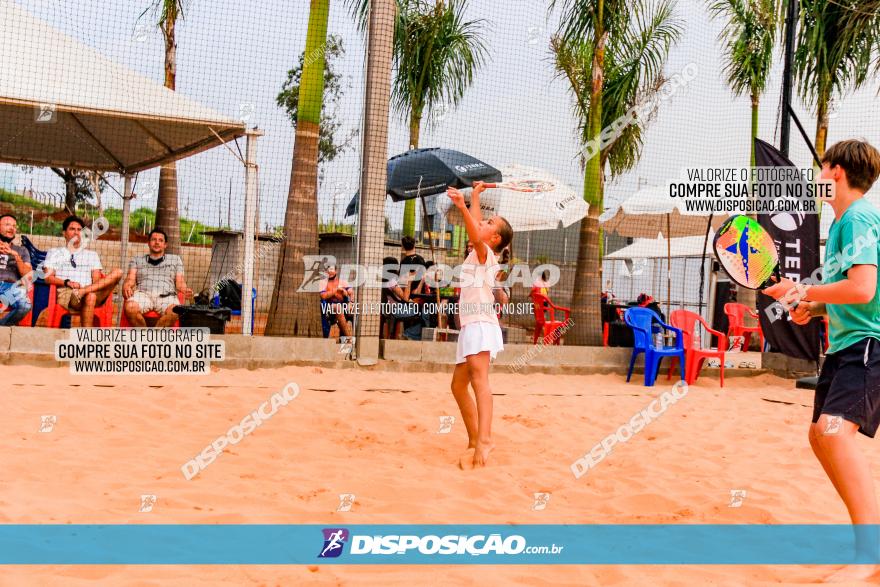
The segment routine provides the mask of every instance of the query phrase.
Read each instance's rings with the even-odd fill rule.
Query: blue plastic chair
[[[645,353],[645,386],[653,386],[658,373],[661,360],[665,357],[678,357],[680,378],[684,380],[685,364],[685,354],[682,330],[664,323],[654,311],[649,309],[636,307],[627,309],[624,316],[625,322],[631,327],[634,337],[634,345],[626,381],[629,382],[631,377],[637,356],[641,353]],[[676,345],[672,347],[654,347],[652,336],[655,322],[662,328],[676,333]]]
[[[256,288],[252,288],[251,304],[252,308],[251,317],[251,333],[253,334],[254,330],[255,318],[255,304],[257,296],[257,292]],[[214,306],[219,306],[220,302],[219,293],[215,293],[212,301]],[[231,310],[231,316],[241,316],[241,310]]]

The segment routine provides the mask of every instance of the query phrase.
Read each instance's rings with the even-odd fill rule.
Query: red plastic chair
[[[122,328],[131,328],[132,326],[123,308],[120,320],[119,327]],[[148,321],[151,320],[158,320],[162,315],[156,311],[151,311],[143,314],[144,319]],[[185,304],[185,298],[183,293],[178,292],[178,299],[181,305]],[[179,328],[179,319],[173,324],[172,328]]]
[[[530,296],[532,300],[536,326],[533,335],[533,344],[537,344],[538,337],[542,335],[545,344],[551,343],[557,345],[561,344],[561,336],[554,336],[555,332],[563,327],[565,323],[569,321],[570,317],[570,309],[565,307],[555,305],[544,295],[534,290]],[[562,312],[564,316],[562,322],[556,319],[556,312]]]
[[[681,330],[683,334],[686,356],[685,361],[686,365],[685,382],[690,385],[697,379],[704,360],[708,358],[718,358],[720,362],[720,386],[724,386],[724,371],[725,353],[728,347],[728,339],[723,333],[712,329],[700,315],[687,310],[676,310],[671,313],[670,323]],[[718,348],[703,348],[699,346],[699,339],[696,335],[696,327],[697,323],[701,324],[706,331],[718,338]],[[672,370],[677,359],[673,357],[669,369],[667,379],[671,378]]]
[[[68,310],[56,303],[57,286],[50,284],[49,298],[47,306],[47,325],[51,328],[60,328],[62,317],[70,314]],[[114,308],[111,294],[102,306],[95,308],[94,319],[98,326],[106,328],[112,327],[113,321]]]
[[[729,321],[728,332],[728,336],[744,336],[743,352],[749,349],[752,332],[760,336],[761,350],[764,350],[764,337],[759,324],[755,326],[745,326],[745,314],[747,313],[754,319],[758,319],[758,312],[749,308],[743,304],[731,302],[725,304],[724,309]]]

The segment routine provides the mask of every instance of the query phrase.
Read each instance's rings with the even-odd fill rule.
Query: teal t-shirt
[[[846,272],[854,265],[877,265],[880,257],[880,211],[863,198],[852,203],[840,219],[836,219],[831,225],[826,245],[823,269],[823,283],[834,283],[846,278]],[[876,290],[871,301],[864,304],[826,304],[829,321],[829,343],[828,354],[837,352],[868,337],[880,340],[880,297]]]

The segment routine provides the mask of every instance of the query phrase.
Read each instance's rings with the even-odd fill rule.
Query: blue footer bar
[[[820,525],[359,525],[337,526],[311,525],[0,525],[0,564],[476,564],[839,564],[880,562],[880,526]]]

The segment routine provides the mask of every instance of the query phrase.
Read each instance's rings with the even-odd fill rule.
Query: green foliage
[[[354,235],[357,228],[352,224],[324,223],[319,223],[319,233],[326,233],[330,232]]]
[[[394,38],[394,63],[396,72],[392,90],[392,102],[396,111],[405,117],[413,115],[420,119],[425,111],[457,105],[463,97],[466,90],[472,83],[477,69],[485,62],[486,54],[482,31],[484,20],[467,21],[464,16],[467,9],[467,0],[404,0],[400,0]]]
[[[44,204],[22,195],[0,189],[0,202],[4,202],[10,204],[15,207],[25,207],[29,208],[28,213],[31,210],[43,212],[52,212],[58,209],[53,206],[48,204]]]
[[[794,67],[797,77],[800,96],[808,104],[825,110],[832,99],[842,97],[846,92],[862,85],[868,77],[871,67],[871,60],[880,42],[880,3],[875,0],[853,4],[828,0],[800,0],[800,18],[796,51],[794,57]]]
[[[393,45],[395,73],[392,90],[392,105],[402,117],[416,116],[420,120],[425,112],[457,105],[472,82],[478,68],[486,61],[487,52],[484,40],[484,20],[466,20],[464,16],[468,6],[468,0],[397,0],[397,6]],[[351,13],[356,19],[362,31],[366,31],[369,0],[347,0]]]
[[[671,47],[680,39],[684,25],[673,15],[674,3],[670,0],[655,2],[642,1],[622,7],[628,17],[621,22],[619,15],[608,19],[609,30],[605,50],[605,63],[602,91],[602,128],[611,128],[614,121],[625,117],[634,106],[653,100],[666,82],[663,69]],[[594,42],[590,36],[566,36],[589,34],[594,30],[591,18],[569,14],[565,24],[551,42],[557,75],[567,81],[574,98],[574,111],[579,123],[579,135],[583,145],[600,138],[592,136],[589,127],[594,57]],[[612,176],[616,177],[635,166],[640,156],[643,142],[643,133],[650,119],[650,115],[642,119],[635,118],[599,155],[603,171],[607,161]],[[605,11],[616,2],[605,2]],[[586,4],[570,0],[566,4]],[[579,21],[581,26],[572,28]]]
[[[358,131],[353,129],[340,139],[337,135],[342,125],[342,117],[338,115],[338,105],[343,96],[342,82],[344,77],[336,71],[336,62],[344,56],[345,52],[341,37],[332,34],[327,40],[324,55],[324,91],[319,130],[319,165],[332,161],[351,147]],[[277,105],[286,111],[296,130],[299,111],[300,90],[305,59],[305,51],[300,55],[297,66],[289,70],[281,91],[276,98]]]
[[[38,202],[23,195],[13,193],[0,189],[0,201],[12,205],[19,220],[20,233],[30,231],[30,214],[32,210],[39,219],[34,221],[32,234],[39,235],[59,236],[61,232],[61,220],[53,218],[50,214],[59,213],[59,208]],[[212,238],[200,234],[203,232],[217,230],[217,228],[186,218],[180,218],[181,233],[184,237],[183,241],[195,244],[211,244]],[[148,231],[155,226],[155,210],[142,207],[130,212],[130,229],[134,232]],[[122,223],[122,209],[107,208],[103,214],[113,228],[118,230]],[[87,224],[97,216],[97,208],[85,206],[80,212]],[[185,238],[191,236],[190,241]]]
[[[150,5],[144,10],[139,18],[143,17],[147,14],[152,12],[155,19],[155,23],[159,28],[164,30],[169,24],[172,26],[176,23],[177,19],[184,17],[183,7],[187,2],[187,0],[152,0]]]
[[[724,27],[719,37],[725,47],[725,65],[724,70],[729,85],[737,96],[746,94],[756,98],[763,94],[773,63],[773,50],[778,20],[777,8],[775,0],[710,0],[709,11],[713,18],[721,18],[725,20]]]

